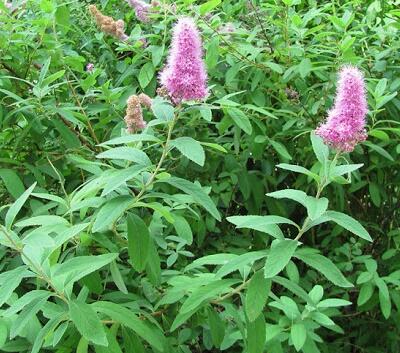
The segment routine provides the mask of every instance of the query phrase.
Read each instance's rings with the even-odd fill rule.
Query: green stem
[[[173,119],[169,125],[166,142],[165,143],[163,149],[162,154],[156,167],[149,179],[144,185],[143,187],[139,193],[136,197],[135,202],[139,201],[140,199],[148,188],[152,185],[156,177],[164,162],[169,150],[169,144],[172,136],[172,132],[176,123],[178,119],[178,114],[176,114]]]
[[[246,288],[251,279],[248,280],[244,282],[240,285],[230,292],[219,298],[210,302],[213,304],[219,304],[223,301],[235,295],[240,293],[242,290]]]
[[[311,220],[308,215],[303,223],[303,224],[294,240],[299,240],[306,231]],[[315,198],[319,199],[322,192],[327,185],[327,180],[328,180],[327,176],[324,176],[318,184],[318,187],[317,192]],[[340,153],[341,152],[337,152],[334,157],[331,163],[331,164],[335,164],[339,157]]]

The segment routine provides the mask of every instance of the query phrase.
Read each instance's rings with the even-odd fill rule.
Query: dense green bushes
[[[112,1],[93,2],[104,15],[124,20],[127,38],[103,34],[86,7],[91,3],[32,0],[0,4],[0,125],[1,264],[0,285],[0,350],[7,352],[276,352],[399,352],[400,310],[399,220],[400,184],[398,162],[400,150],[399,5],[398,1],[326,1],[298,0],[179,2],[154,4],[146,10],[149,21],[140,22],[128,3]],[[333,105],[338,69],[346,63],[358,66],[365,75],[368,96],[367,139],[351,152],[337,157],[313,133]],[[167,61],[173,25],[184,14],[194,19],[202,35],[209,93],[205,102],[187,102],[174,106],[158,88],[158,76]],[[142,108],[147,127],[129,135],[125,128],[126,100],[142,92],[153,98],[151,109]],[[328,182],[317,201],[297,192],[315,196],[322,180]],[[302,226],[308,217],[316,224],[311,229]]]

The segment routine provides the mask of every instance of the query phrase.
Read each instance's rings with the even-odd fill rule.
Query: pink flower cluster
[[[335,102],[333,108],[328,112],[328,116],[325,122],[316,129],[316,134],[323,138],[324,142],[336,150],[342,152],[349,152],[353,151],[356,145],[360,142],[364,141],[367,137],[365,127],[366,123],[367,105],[365,90],[364,76],[358,68],[351,66],[344,66],[339,73],[339,78]]]
[[[142,22],[146,23],[150,20],[148,14],[149,16],[150,5],[141,0],[127,0],[128,4],[135,10],[136,17]]]
[[[176,103],[187,100],[197,100],[204,99],[207,95],[208,91],[207,86],[207,75],[202,57],[202,43],[200,34],[193,20],[189,18],[180,18],[174,28],[171,48],[169,57],[166,66],[160,75],[160,82],[167,90],[173,101]]]

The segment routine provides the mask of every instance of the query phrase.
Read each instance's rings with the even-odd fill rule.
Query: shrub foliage
[[[400,223],[400,178],[398,164],[400,149],[399,1],[395,0],[324,0],[225,0],[165,2],[111,1],[14,0],[0,3],[0,196],[0,350],[6,352],[115,352],[236,352],[373,353],[400,352]],[[359,67],[365,78],[368,109],[366,132],[368,136],[349,153],[330,149],[315,132],[334,104],[338,70],[345,64]],[[189,100],[170,97],[159,81],[170,51],[173,26],[183,16],[190,18],[181,33],[190,40],[190,23],[195,22],[201,36],[203,52],[195,45],[173,50],[180,63],[168,69],[186,74],[179,83],[168,83],[178,92],[187,81],[200,99],[206,90],[191,81],[192,63],[203,65],[208,77],[206,99]]]

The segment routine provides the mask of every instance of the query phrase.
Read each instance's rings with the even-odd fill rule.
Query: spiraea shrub
[[[302,0],[118,1],[0,0],[0,352],[115,353],[203,353],[207,352],[282,353],[396,353],[400,351],[400,173],[400,113],[399,0],[355,0]]]

